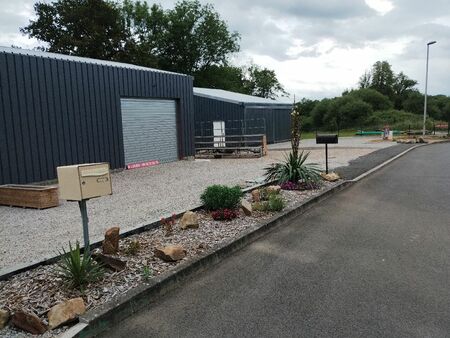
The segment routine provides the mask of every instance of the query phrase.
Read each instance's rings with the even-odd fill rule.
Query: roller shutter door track
[[[156,160],[161,163],[177,161],[178,159],[176,118],[176,101],[172,100],[142,99],[130,99],[121,99],[122,120],[125,160],[126,165],[130,164]]]

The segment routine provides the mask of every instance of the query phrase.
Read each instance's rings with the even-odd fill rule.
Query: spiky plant
[[[74,249],[69,241],[69,250],[67,253],[64,248],[60,253],[62,257],[57,265],[60,276],[67,282],[70,287],[79,289],[82,292],[85,285],[100,278],[103,274],[103,268],[98,263],[94,261],[92,257],[86,249],[81,256],[80,243],[77,241]]]
[[[267,182],[274,181],[280,184],[287,182],[295,182],[293,183],[303,182],[307,184],[313,184],[319,182],[321,178],[319,169],[317,163],[305,163],[309,155],[309,152],[305,154],[303,150],[297,157],[291,152],[287,155],[285,155],[285,160],[280,163],[276,163],[269,167],[265,168],[265,179]]]

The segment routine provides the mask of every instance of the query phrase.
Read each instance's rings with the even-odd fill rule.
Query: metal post
[[[427,43],[427,49],[426,68],[426,73],[425,86],[424,105],[423,127],[423,136],[425,136],[426,132],[426,125],[427,105],[427,95],[428,77],[428,73],[429,53],[429,46],[435,43],[436,43],[436,41],[432,41]]]
[[[325,148],[326,162],[326,174],[328,174],[328,144],[325,144]]]
[[[86,200],[82,199],[84,200],[78,201],[81,214],[82,218],[83,229],[84,245],[84,250],[88,252],[89,254],[90,250],[89,238],[88,219],[86,203]]]

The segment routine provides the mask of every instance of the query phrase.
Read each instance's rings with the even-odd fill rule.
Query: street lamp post
[[[429,46],[436,43],[436,41],[431,41],[427,43],[427,50],[426,69],[426,74],[425,87],[424,106],[423,126],[423,134],[425,137],[426,131],[426,126],[427,106],[427,95],[428,77],[428,73],[429,53]]]

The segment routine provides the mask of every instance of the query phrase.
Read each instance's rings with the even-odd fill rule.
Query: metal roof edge
[[[163,74],[168,74],[194,78],[192,77],[194,76],[186,74],[173,72],[149,67],[141,66],[133,64],[99,59],[90,58],[86,57],[74,56],[65,54],[25,49],[1,46],[0,47],[0,53],[6,53],[20,55],[24,55],[44,58],[58,60],[77,62],[82,63],[121,68],[162,73]]]

